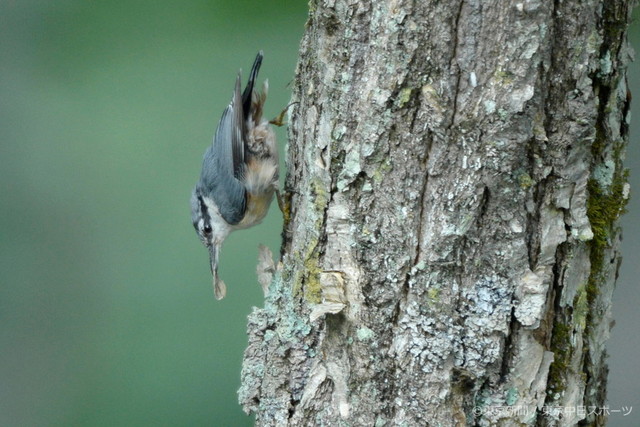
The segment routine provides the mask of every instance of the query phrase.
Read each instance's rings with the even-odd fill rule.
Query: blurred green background
[[[252,425],[252,418],[245,416],[237,402],[242,355],[246,342],[246,318],[253,306],[261,306],[263,297],[255,275],[258,242],[279,253],[281,219],[275,203],[262,226],[229,236],[222,251],[220,273],[228,286],[228,296],[222,303],[214,300],[206,250],[198,240],[190,222],[189,197],[200,171],[202,157],[224,108],[230,100],[237,71],[242,67],[246,75],[259,48],[266,52],[260,78],[271,81],[266,116],[275,116],[288,103],[299,43],[308,12],[305,1],[159,1],[3,0],[0,4],[0,330],[0,426],[89,425]],[[279,141],[284,148],[285,132],[279,129]]]
[[[266,114],[273,117],[288,103],[298,47],[307,14],[306,1],[157,1],[3,0],[0,9],[0,426],[97,426],[192,425],[231,426],[252,425],[252,418],[245,416],[237,403],[242,353],[246,343],[246,317],[252,306],[261,306],[263,296],[254,274],[258,243],[268,244],[276,254],[279,248],[281,220],[275,204],[263,226],[229,236],[222,251],[220,273],[229,288],[224,302],[214,301],[206,253],[190,225],[189,194],[199,174],[202,155],[229,100],[237,69],[248,70],[258,49],[265,51],[260,79],[269,78],[271,91]],[[612,405],[638,405],[638,371],[629,355],[640,353],[634,331],[638,323],[638,203],[633,199],[625,223],[625,257],[614,308],[618,326],[612,331],[610,399]],[[629,148],[629,165],[637,171],[638,148],[634,141]],[[640,94],[637,63],[630,70],[635,95]],[[640,45],[637,31],[633,34],[634,45]],[[282,148],[285,134],[278,130]]]

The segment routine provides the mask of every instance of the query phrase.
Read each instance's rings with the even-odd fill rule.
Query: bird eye
[[[209,224],[205,224],[203,227],[203,230],[205,234],[210,234],[212,231],[212,229],[210,225]]]

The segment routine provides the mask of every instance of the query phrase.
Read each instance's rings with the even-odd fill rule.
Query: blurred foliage
[[[232,92],[236,71],[249,68],[258,49],[266,52],[260,79],[270,79],[267,115],[275,115],[288,103],[299,42],[308,11],[305,1],[119,1],[85,2],[78,0],[11,0],[0,3],[0,238],[0,343],[3,352],[0,367],[0,426],[84,425],[252,425],[237,403],[242,354],[246,341],[246,315],[264,298],[254,275],[259,242],[279,251],[281,219],[275,203],[262,226],[231,235],[222,251],[220,274],[230,288],[226,300],[214,301],[206,252],[191,226],[188,200],[200,170],[202,156]],[[279,129],[280,146],[284,148],[285,132]]]

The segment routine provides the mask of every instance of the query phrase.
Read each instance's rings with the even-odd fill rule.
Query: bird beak
[[[219,249],[219,245],[213,244],[208,246],[210,260],[210,264],[213,281],[214,294],[216,299],[220,300],[224,298],[226,294],[226,286],[223,281],[219,279],[217,271],[218,263]]]

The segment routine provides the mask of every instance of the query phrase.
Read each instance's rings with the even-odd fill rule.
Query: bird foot
[[[293,102],[286,106],[279,114],[277,117],[269,121],[269,123],[279,127],[283,126],[285,124],[284,119],[284,117],[289,108],[293,105],[299,103],[297,102]]]
[[[276,198],[279,208],[283,215],[283,219],[286,225],[290,220],[290,214],[291,198],[290,194],[286,192],[283,194],[278,190],[276,190]]]

